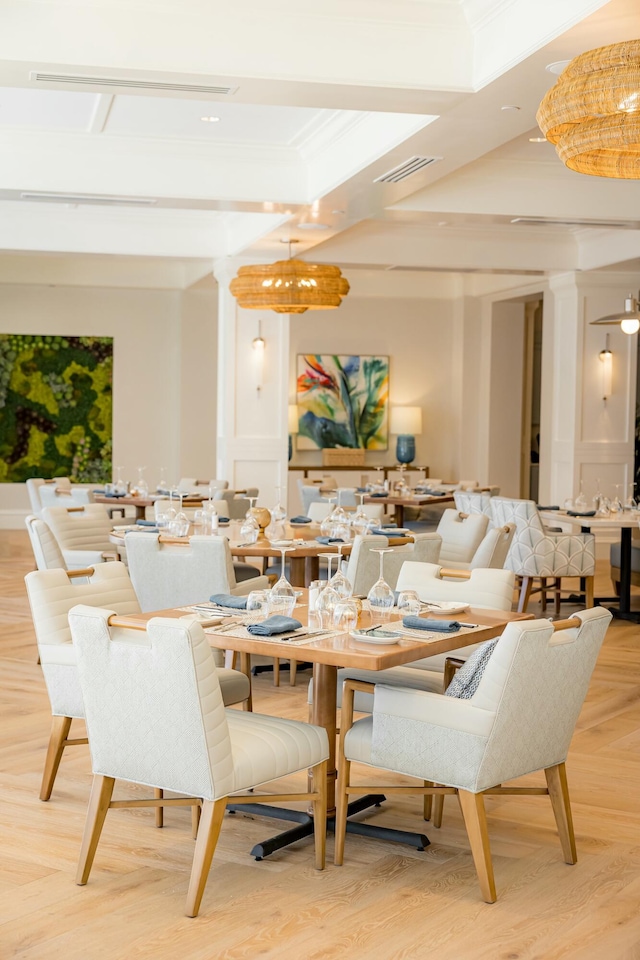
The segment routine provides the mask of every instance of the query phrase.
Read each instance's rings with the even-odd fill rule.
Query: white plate
[[[294,541],[290,539],[285,540],[269,540],[270,545],[277,548],[284,547],[289,547],[293,545]]]
[[[466,612],[470,609],[470,605],[467,603],[445,602],[435,602],[432,604],[424,600],[422,603],[423,608],[434,614],[439,614],[446,615]]]
[[[401,638],[399,634],[394,631],[384,630],[380,628],[375,633],[363,631],[355,630],[351,632],[350,636],[357,641],[383,645],[388,645],[397,644]]]

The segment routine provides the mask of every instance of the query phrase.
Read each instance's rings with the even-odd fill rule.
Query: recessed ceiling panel
[[[71,93],[63,91],[39,90],[9,87],[2,87],[0,91],[0,125],[5,126],[63,130],[87,130],[98,98],[96,94],[83,92]]]
[[[254,105],[206,100],[129,96],[115,97],[105,129],[106,134],[197,139],[215,143],[255,143],[285,146],[300,136],[308,126],[311,130],[326,115],[327,111],[310,108]],[[201,117],[217,117],[218,121],[203,121]]]

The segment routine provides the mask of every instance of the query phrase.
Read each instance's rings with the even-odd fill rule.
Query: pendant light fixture
[[[630,336],[637,333],[640,328],[640,314],[638,300],[630,293],[625,300],[625,305],[624,310],[598,319],[590,322],[593,325],[611,325],[620,324],[622,331]]]
[[[260,264],[240,267],[237,276],[231,281],[230,291],[243,309],[273,310],[277,313],[301,314],[307,310],[321,310],[338,308],[349,291],[349,283],[342,275],[338,266],[310,263],[291,258],[266,265]],[[291,244],[299,241],[289,240],[289,252],[291,256]]]

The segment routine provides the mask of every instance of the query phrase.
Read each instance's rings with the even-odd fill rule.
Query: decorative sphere
[[[254,507],[250,510],[253,517],[254,517],[260,528],[261,535],[264,535],[264,531],[270,522],[271,518],[271,514],[268,508],[264,507]]]

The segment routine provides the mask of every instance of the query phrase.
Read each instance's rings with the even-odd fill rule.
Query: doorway
[[[523,399],[522,404],[523,421],[522,427],[520,485],[520,498],[538,501],[540,460],[540,419],[543,321],[543,303],[542,298],[525,302],[524,321]]]

